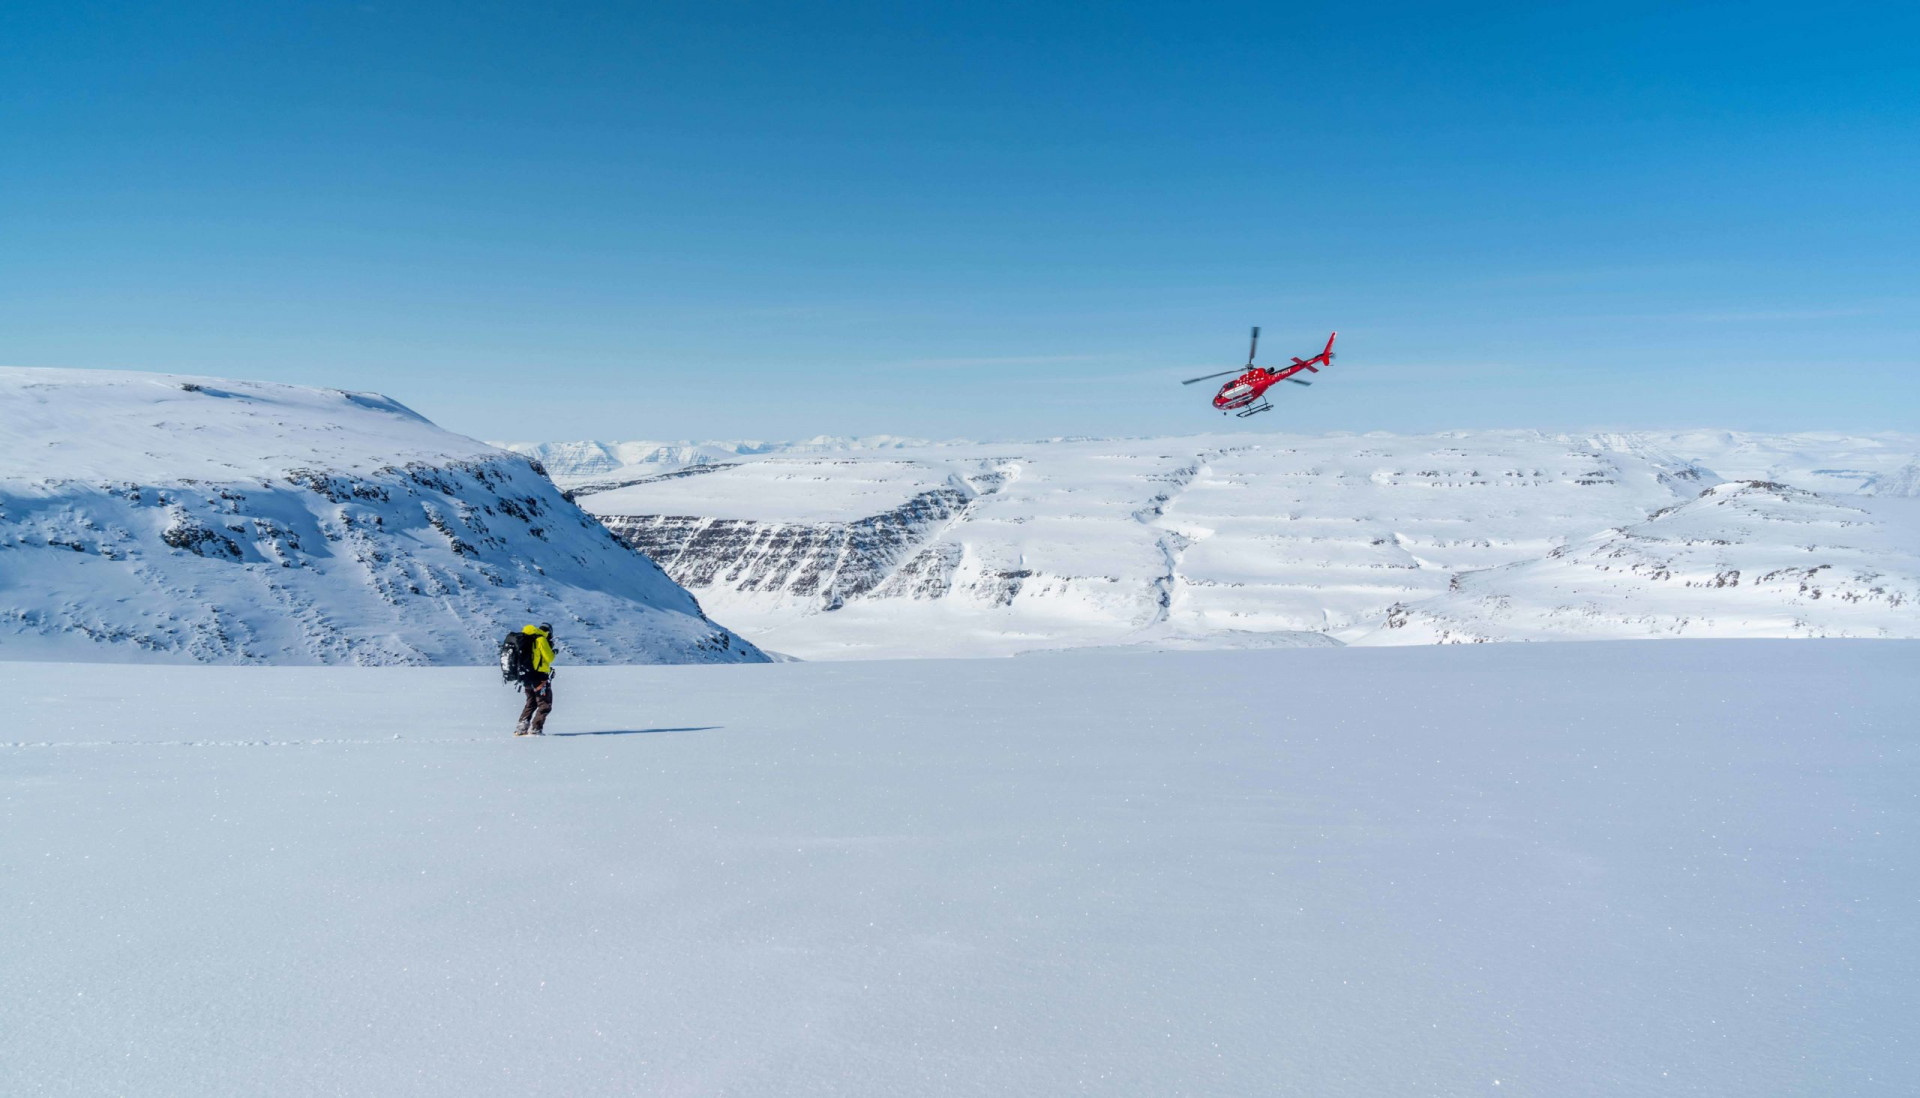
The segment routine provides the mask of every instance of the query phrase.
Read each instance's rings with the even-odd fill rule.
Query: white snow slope
[[[1900,498],[1920,498],[1920,460],[1892,471],[1876,474],[1863,485],[1861,493],[1870,496],[1886,496]]]
[[[0,748],[0,1071],[7,1094],[1050,1095],[1909,1095],[1920,1091],[1920,743],[1920,643],[1681,641],[1664,644],[1503,645],[676,668],[566,670],[550,737],[516,741],[505,732],[516,699],[482,670],[0,665],[10,720]]]
[[[1920,501],[1833,499],[1771,482],[1726,482],[1627,528],[1610,530],[1527,563],[1462,574],[1447,594],[1390,610],[1386,624],[1361,642],[1398,643],[1648,636],[1899,637],[1920,634]]]
[[[1084,646],[1216,647],[1469,639],[1470,630],[1382,629],[1429,600],[1452,617],[1458,588],[1486,570],[1539,562],[1600,537],[1616,537],[1725,480],[1770,476],[1824,492],[1887,486],[1920,446],[1920,436],[1754,436],[1723,432],[1577,437],[1526,431],[1474,431],[1425,436],[1232,436],[929,447],[747,457],[579,491],[578,502],[699,595],[714,615],[766,647],[806,658],[991,655]],[[1920,636],[1920,601],[1888,597],[1873,616],[1853,613],[1842,600],[1758,601],[1750,584],[1738,592],[1660,581],[1651,569],[1618,573],[1609,582],[1616,610],[1572,616],[1540,586],[1501,592],[1504,637],[1656,636],[1695,631],[1710,618],[1714,635]],[[1809,545],[1806,527],[1784,519],[1761,524],[1707,503],[1688,512],[1688,537],[1724,542],[1714,569],[1755,577],[1784,568],[1850,571],[1862,590],[1909,591],[1919,584],[1907,505],[1890,486],[1879,498],[1833,495],[1835,516]]]
[[[570,661],[759,661],[763,654],[704,617],[692,597],[571,504],[528,460],[442,430],[403,406],[376,395],[202,378],[94,371],[0,368],[0,658],[186,662],[415,664],[488,662],[502,633],[533,621],[551,621]]]

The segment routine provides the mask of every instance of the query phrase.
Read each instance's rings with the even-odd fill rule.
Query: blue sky
[[[1910,5],[1435,4],[214,4],[18,0],[0,9],[0,363],[196,372],[385,391],[457,430],[489,438],[781,438],[858,432],[999,438],[1190,433],[1224,425],[1184,377],[1240,362],[1248,325],[1265,327],[1265,354],[1308,353],[1338,327],[1344,355],[1322,383],[1236,429],[1323,431],[1491,426],[1915,429],[1920,410],[1920,17]]]

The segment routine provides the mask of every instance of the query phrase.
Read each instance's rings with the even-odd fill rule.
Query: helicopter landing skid
[[[1234,413],[1238,418],[1245,418],[1263,412],[1271,410],[1272,406],[1269,402],[1263,401],[1260,403],[1241,410]]]

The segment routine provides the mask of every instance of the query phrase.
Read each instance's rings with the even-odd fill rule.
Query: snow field
[[[290,469],[308,468],[358,475],[414,461],[494,460],[499,454],[484,443],[446,432],[399,403],[378,394],[196,376],[122,371],[0,367],[0,394],[6,397],[0,423],[10,437],[0,482],[16,488],[34,482],[135,483],[228,482],[281,477]]]
[[[1920,1082],[1912,1035],[1920,973],[1920,775],[1912,715],[1920,701],[1920,642],[1683,641],[1110,655],[1077,653],[1022,660],[563,669],[551,737],[517,741],[507,734],[518,700],[488,670],[0,665],[0,687],[15,704],[0,749],[0,1059],[8,1093],[1481,1095],[1911,1094]]]

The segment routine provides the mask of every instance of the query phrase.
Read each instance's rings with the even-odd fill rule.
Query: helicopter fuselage
[[[1271,386],[1309,367],[1306,363],[1300,363],[1273,372],[1259,366],[1249,369],[1223,385],[1213,400],[1213,406],[1222,411],[1231,411],[1247,407],[1262,398]]]

